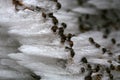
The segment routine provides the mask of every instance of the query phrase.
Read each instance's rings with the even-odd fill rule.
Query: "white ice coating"
[[[116,34],[118,34],[116,32],[112,33],[110,38],[106,39],[103,39],[102,36],[103,34],[100,32],[89,32],[81,34],[78,35],[72,38],[72,40],[74,44],[73,48],[75,52],[75,55],[72,62],[71,60],[67,65],[65,61],[69,59],[70,54],[64,49],[65,45],[61,44],[60,43],[60,39],[58,35],[53,33],[51,30],[51,26],[53,26],[52,22],[50,18],[45,19],[41,16],[41,12],[35,12],[28,10],[16,12],[14,11],[14,7],[10,5],[12,7],[10,7],[3,12],[3,8],[0,8],[0,15],[2,15],[0,20],[0,24],[6,26],[3,26],[3,30],[4,28],[8,33],[11,39],[10,40],[7,36],[6,42],[3,38],[1,39],[0,40],[0,44],[2,47],[0,47],[0,51],[4,50],[5,49],[5,52],[0,52],[0,56],[1,55],[8,58],[8,59],[4,58],[1,60],[0,67],[0,74],[1,74],[0,78],[3,77],[4,79],[5,75],[9,75],[8,76],[6,80],[10,78],[18,78],[15,80],[24,80],[24,78],[22,79],[17,79],[22,77],[26,77],[25,80],[27,79],[30,80],[28,75],[26,76],[15,71],[10,71],[6,69],[1,68],[2,65],[8,65],[16,69],[20,69],[19,71],[23,72],[27,72],[28,71],[23,68],[18,66],[17,62],[21,65],[29,69],[38,75],[42,77],[42,79],[40,80],[84,80],[84,76],[88,73],[87,72],[83,74],[80,73],[80,67],[84,66],[80,61],[82,57],[87,57],[89,63],[94,64],[99,64],[107,66],[111,65],[106,61],[110,60],[114,60],[113,59],[107,55],[103,55],[101,49],[96,48],[92,45],[90,43],[88,40],[89,37],[93,37],[95,41],[101,45],[101,47],[105,47],[108,48],[111,44],[113,50],[115,46],[113,46],[111,42],[108,41],[111,39]],[[24,0],[24,3],[28,5],[35,5],[39,6],[43,8],[50,9],[47,11],[55,12],[54,14],[57,18],[59,21],[59,26],[61,22],[66,22],[68,26],[64,33],[72,33],[77,34],[79,33],[78,28],[77,17],[75,13],[65,11],[64,9],[57,12],[56,13],[56,9],[54,6],[55,2],[48,3],[51,1],[47,0]],[[75,10],[79,9],[78,13],[79,12],[88,13],[96,13],[96,10],[92,9],[88,9],[91,10],[87,12],[87,9],[77,8],[72,9]],[[12,45],[16,44],[15,41],[12,41],[13,39],[19,42],[19,45],[14,47],[18,49],[13,49]],[[113,57],[116,57],[116,55],[120,54],[119,52],[118,52],[116,53],[115,53]],[[119,64],[113,61],[113,64],[117,66]],[[4,48],[3,45],[7,46],[11,46],[10,47]],[[10,60],[7,56],[7,54],[10,58],[14,59],[14,60]],[[117,43],[119,40],[119,32],[117,38],[118,36]],[[116,73],[115,75],[118,77],[120,75]],[[102,78],[104,79],[102,80],[106,80],[106,76]],[[4,56],[3,53],[8,53]],[[115,48],[115,50],[117,49],[117,52],[119,49]],[[3,33],[5,32],[0,29]],[[65,0],[66,2],[69,0]],[[70,3],[67,4],[70,5]],[[16,62],[14,62],[15,59]],[[18,73],[18,75],[15,74]],[[6,4],[4,1],[3,2]],[[67,66],[66,68],[64,67]]]
[[[19,51],[17,49],[18,46],[19,48],[19,43],[11,37],[10,36],[7,32],[7,29],[4,27],[8,27],[0,24],[0,80],[25,80],[30,79],[28,80],[33,80],[35,79],[30,76],[31,72],[27,69],[21,66],[17,63],[16,62],[16,61],[9,58],[8,55],[8,54]]]

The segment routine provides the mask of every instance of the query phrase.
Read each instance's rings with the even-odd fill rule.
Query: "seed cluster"
[[[81,14],[81,16],[79,18],[79,23],[80,21],[79,28],[80,32],[84,33],[82,32],[93,31],[97,31],[95,30],[103,32],[103,38],[106,38],[104,39],[108,38],[109,34],[113,31],[117,31],[120,30],[119,24],[120,18],[119,20],[119,15],[112,9],[108,9],[110,10],[100,10],[100,14],[98,15],[85,14]],[[112,19],[107,15],[112,14],[115,18],[116,19]],[[94,20],[98,19],[96,22],[97,23],[93,23],[90,21],[96,19]],[[104,23],[100,23],[100,25],[97,21],[104,21]]]
[[[97,48],[101,48],[102,52],[103,52],[103,54],[107,52],[109,56],[110,55],[114,55],[113,54],[109,49],[103,48],[100,47],[102,46],[101,45],[94,41],[95,40],[91,37],[88,38],[90,39],[88,39],[90,43],[96,47]],[[111,40],[112,44],[116,44],[116,41],[113,37]]]
[[[59,23],[58,19],[52,14],[54,13],[45,13],[43,10],[42,12],[42,16],[45,20],[47,17],[52,19],[53,27],[52,25],[51,29],[53,32],[54,33],[58,34],[60,36],[60,40],[61,44],[65,44],[63,43],[67,42],[69,46],[69,48],[67,48],[70,52],[71,57],[73,58],[75,54],[74,50],[72,48],[74,43],[73,42],[71,39],[74,35],[70,33],[66,34],[64,34],[64,31],[67,27],[66,23],[62,22],[61,25],[61,27],[58,27],[58,23]],[[15,10],[18,11],[19,11],[18,6],[24,6],[25,8],[22,10],[28,9],[33,11],[37,10],[35,11],[40,11],[44,8],[37,7],[39,6],[34,6],[34,8],[26,7],[22,2],[18,0],[13,0],[13,4],[15,5]],[[57,9],[60,9],[61,8],[61,4],[56,0],[50,0],[57,3],[56,4]]]
[[[64,29],[68,26],[64,23],[62,23],[60,24],[64,27],[60,27],[59,29],[58,24],[59,23],[57,19],[53,14],[54,13],[45,13],[44,8],[42,8],[38,6],[34,6],[28,7],[24,4],[23,3],[22,1],[18,0],[12,0],[14,7],[15,5],[15,10],[18,11],[22,10],[17,7],[23,7],[22,11],[23,10],[28,9],[28,10],[35,11],[41,11],[42,13],[42,15],[41,15],[44,19],[48,18],[48,17],[52,19],[53,27],[52,25],[51,30],[52,30],[54,34],[55,33],[58,32],[56,33],[60,36],[61,40],[61,43],[64,43],[67,37],[66,36],[64,33]],[[55,2],[56,4],[56,8],[59,9],[61,8],[61,4],[56,0],[49,0]],[[41,76],[37,76],[36,74],[31,74],[31,76],[37,80],[40,80],[41,78]],[[74,56],[74,52],[71,48],[71,56]],[[72,46],[72,43],[69,44]]]
[[[30,10],[34,11],[35,10],[31,7],[28,7],[21,2],[23,1],[16,0],[12,0],[13,5],[15,5],[15,10],[17,11],[21,10],[17,7],[21,6],[19,7],[24,7],[23,11],[24,10],[26,9]]]
[[[100,79],[104,76],[100,72],[101,69],[105,70],[108,75],[110,80],[114,80],[113,73],[112,75],[112,70],[120,71],[120,65],[116,66],[115,66],[110,59],[108,62],[111,65],[108,67],[106,67],[102,65],[98,64],[90,64],[87,59],[86,57],[82,57],[80,62],[82,62],[85,66],[86,64],[86,69],[85,67],[81,67],[81,72],[83,75],[86,71],[90,72],[84,77],[84,80],[93,80],[94,77],[94,80],[102,80]],[[60,27],[58,26],[59,22],[57,18],[55,17],[53,13],[48,13],[42,12],[42,16],[44,19],[49,18],[52,20],[53,26],[51,26],[51,31],[55,34],[57,34],[60,38],[60,43],[63,44],[68,43],[68,46],[65,47],[65,49],[69,50],[70,54],[70,56],[72,59],[75,55],[75,52],[73,48],[74,44],[74,43],[71,39],[71,38],[76,35],[70,33],[66,34],[64,33],[66,28],[67,28],[67,24],[63,22],[62,22]],[[25,6],[21,1],[17,0],[13,0],[13,4],[15,5],[15,10],[18,11],[19,11],[18,6],[22,6],[25,8],[22,10],[28,9],[33,11],[37,10],[35,11],[40,11],[44,8],[37,7],[39,6],[34,6],[34,8]],[[93,30],[93,28],[89,26],[85,25],[86,24],[84,20],[89,20],[91,16],[87,14],[88,15],[84,15],[84,19],[83,21],[81,17],[80,19],[81,23],[80,26],[80,30],[81,32],[85,32],[91,30]],[[91,44],[97,48],[102,50],[103,54],[108,53],[112,58],[113,53],[108,49],[103,47],[102,49],[101,45],[96,42],[95,41],[92,37],[88,37],[90,38],[88,39]],[[108,38],[109,33],[110,35],[111,30],[106,26],[110,26],[114,24],[115,23],[108,22],[106,23],[101,27],[98,26],[97,29],[99,32],[102,28],[104,32],[103,38]],[[106,10],[103,10],[101,15],[102,19],[107,20],[108,20],[107,16],[106,18],[107,12]],[[49,0],[55,2],[56,4],[56,8],[59,9],[61,8],[61,4],[57,1],[59,0]],[[114,39],[116,38],[112,38],[111,41],[114,46],[115,44],[120,47],[120,44],[117,44],[116,40]],[[110,27],[113,28],[116,30],[120,29],[118,28],[120,27]],[[117,56],[117,57],[119,61],[117,62],[120,62],[120,55]],[[100,73],[93,76],[91,75],[94,73]],[[34,75],[31,76],[35,77]],[[84,3],[82,2],[81,2],[82,4]],[[93,67],[94,65],[94,69]]]
[[[120,68],[120,65],[118,65],[116,66],[112,62],[111,60],[108,60],[108,63],[111,65],[109,67],[106,67],[99,64],[99,65],[98,65],[92,69],[92,71],[93,73],[99,73],[99,71],[101,70],[102,67],[104,69],[103,71],[105,70],[108,75],[109,78],[110,80],[114,80],[114,77],[111,71],[120,71],[120,69],[119,69]],[[95,40],[92,37],[89,37],[88,41],[97,48],[100,48],[102,51],[104,55],[106,52],[110,57],[113,57],[114,54],[113,54],[113,52],[111,52],[112,51],[106,48],[101,48],[100,44],[96,43]],[[102,78],[102,75],[98,75],[98,74],[95,76],[92,77],[94,80],[102,80],[101,78]],[[111,39],[111,43],[114,45],[116,44],[117,47],[117,44],[116,43],[118,42],[116,42],[115,38],[113,38]],[[87,61],[86,58],[82,58],[82,60],[81,60],[82,62],[87,63]],[[120,60],[119,58],[120,58],[118,54],[118,57],[117,58],[118,61],[114,60],[119,63]],[[89,79],[87,79],[86,77],[89,77],[90,78],[90,75],[85,77],[85,80],[89,80]],[[118,67],[119,67],[119,68]]]
[[[17,7],[23,7],[23,10],[27,10],[26,9],[33,11],[43,11],[41,10],[45,11],[45,8],[42,8],[38,6],[32,6],[34,5],[30,6],[30,7],[25,5],[22,1],[18,0],[12,0],[12,3],[15,7],[16,12],[17,11],[22,10]],[[61,7],[61,4],[56,0],[49,0],[55,2],[56,2],[56,7],[58,11]],[[45,17],[47,15],[43,13],[42,15]],[[56,20],[58,19],[52,18]]]
[[[30,75],[37,80],[40,80],[41,78],[42,77],[37,75],[33,73]]]
[[[42,12],[42,16],[44,19],[49,18],[51,18],[53,25],[52,27],[51,25],[51,31],[56,34],[60,37],[60,42],[61,44],[68,43],[68,47],[65,47],[66,50],[67,48],[70,52],[71,59],[72,58],[73,58],[75,54],[74,50],[72,48],[74,44],[72,40],[71,39],[71,38],[76,35],[70,33],[66,34],[65,35],[64,30],[67,28],[67,24],[63,22],[61,23],[61,27],[58,26],[59,22],[57,18],[52,14],[54,13],[48,13]],[[60,9],[61,8],[61,4],[56,0],[50,0],[57,3],[56,4],[57,9]],[[35,9],[38,11],[39,11],[43,8],[41,8],[37,6],[36,7]]]
[[[101,47],[100,44],[99,44],[96,42],[94,40],[91,36],[89,39],[89,42],[95,46],[96,48],[100,48]]]

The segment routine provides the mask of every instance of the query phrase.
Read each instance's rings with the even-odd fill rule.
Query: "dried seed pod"
[[[85,23],[81,23],[79,26],[79,30],[83,33],[87,31],[89,31],[93,28],[89,26],[84,24]]]
[[[82,74],[83,73],[85,72],[85,68],[83,66],[81,69]]]
[[[97,76],[96,80],[102,80],[102,76],[97,75]]]
[[[36,11],[41,11],[42,8],[41,8],[37,6],[35,8]]]
[[[107,68],[109,67],[105,68],[106,72],[110,74],[111,72],[109,68]]]
[[[110,56],[114,54],[112,52],[108,52],[108,53]]]
[[[58,0],[52,0],[50,1],[58,2]]]
[[[57,26],[52,26],[51,30],[54,32],[56,32],[58,28]]]
[[[97,75],[93,76],[93,80],[102,80],[102,74],[95,74]]]
[[[52,18],[54,17],[53,14],[54,13],[48,13],[48,16]]]
[[[91,75],[86,75],[88,76],[85,76],[84,80],[92,80],[92,79]]]
[[[100,66],[98,64],[95,68],[95,72],[98,72],[100,70]]]
[[[58,31],[59,29],[58,33],[60,36],[64,35],[64,31],[63,27],[58,28]]]
[[[113,61],[109,60],[106,62],[113,63],[111,62]]]
[[[12,0],[12,4],[15,5],[17,1],[18,0]]]
[[[118,55],[118,59],[120,62],[120,55]]]
[[[113,76],[114,75],[110,74],[109,75],[110,80],[113,80]]]
[[[75,53],[73,49],[71,47],[70,50],[70,54],[72,58],[75,56]]]
[[[61,35],[61,39],[62,38],[66,40],[66,35],[62,34],[64,35]]]
[[[12,0],[12,3],[17,6],[17,5],[22,6],[23,6],[23,3],[21,1],[17,0]]]
[[[111,70],[115,70],[115,66],[112,64],[110,64],[110,68]]]
[[[65,49],[70,49],[68,50],[72,49],[70,48],[66,46],[65,45]]]
[[[103,38],[107,39],[105,38],[108,38],[108,35],[104,34],[103,37]]]
[[[92,76],[92,72],[91,70],[88,74],[88,75],[85,76],[84,80],[92,80],[91,74]]]
[[[80,24],[79,27],[80,32],[85,32],[84,28],[84,24]]]
[[[64,43],[66,39],[66,37],[63,33],[63,35],[61,35],[61,43]]]
[[[70,33],[67,35],[67,40],[70,41],[71,41],[71,39],[73,35]]]
[[[17,0],[12,0],[12,2],[15,6],[15,10],[18,11],[21,9],[18,9],[19,5],[20,7],[24,7],[25,8],[21,10],[24,10],[26,9],[30,10],[34,11],[35,10],[30,7],[25,6],[22,2],[23,1]]]
[[[117,46],[120,47],[120,43],[118,43]]]
[[[93,38],[91,37],[90,36],[89,41],[90,43],[94,44],[95,43]]]
[[[116,40],[113,38],[112,37],[111,42],[114,44],[116,44]]]
[[[120,71],[120,65],[117,65],[116,68],[117,71]]]
[[[81,62],[85,63],[89,63],[88,62],[86,58],[87,57],[83,57],[81,60]]]
[[[59,41],[63,44],[64,44],[65,40],[66,39],[61,38],[61,41]]]
[[[25,7],[23,10],[27,9],[33,11],[35,10],[31,7]]]
[[[43,12],[42,13],[42,17],[45,18],[46,18],[46,14]]]
[[[87,21],[90,17],[90,15],[88,14],[87,15],[86,13],[85,18]]]
[[[106,35],[110,34],[110,30],[109,29],[105,29],[105,33]]]
[[[12,0],[12,2],[15,6],[15,10],[18,11],[20,10],[16,7],[20,6],[24,6],[24,5],[21,1],[17,0]]]
[[[58,24],[58,22],[57,18],[53,16],[52,19],[53,24],[56,25]]]
[[[94,44],[96,48],[100,48],[101,46],[97,43]]]
[[[69,41],[70,48],[71,47],[73,47],[73,41]]]
[[[106,51],[108,50],[106,48],[102,48],[103,55]]]
[[[66,46],[65,49],[71,50],[70,51],[70,56],[73,58],[75,54],[74,50],[71,48]]]
[[[56,6],[58,10],[61,8],[61,5],[58,1],[56,5]]]
[[[92,68],[93,67],[89,64],[87,64],[87,67],[90,71]]]
[[[33,73],[30,75],[37,80],[40,80],[41,78],[42,77],[37,75]]]
[[[64,27],[62,28],[65,28],[67,27],[66,23],[62,23],[60,24]]]

